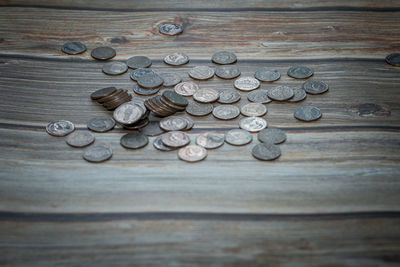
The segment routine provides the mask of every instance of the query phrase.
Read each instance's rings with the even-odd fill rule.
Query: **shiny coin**
[[[288,102],[298,102],[304,100],[307,96],[307,95],[304,89],[300,88],[292,88],[293,92],[294,92],[294,96],[292,98],[288,99]]]
[[[90,119],[88,123],[87,124],[88,129],[89,129],[96,132],[106,132],[114,128],[115,124],[115,122],[112,118],[108,117],[96,117],[91,119]]]
[[[120,142],[121,145],[126,148],[132,149],[136,149],[141,148],[147,145],[148,143],[148,137],[142,133],[128,133],[121,137]]]
[[[251,117],[253,116],[257,117],[258,116],[262,116],[266,114],[267,113],[267,109],[263,104],[257,103],[249,103],[247,104],[242,106],[241,109],[241,113],[245,116]]]
[[[91,146],[85,149],[83,154],[83,158],[88,161],[91,162],[102,162],[107,160],[111,158],[112,156],[112,151],[110,147],[106,145],[94,145],[96,146]]]
[[[176,116],[170,116],[165,118],[160,121],[160,128],[166,131],[177,131],[185,129],[187,125],[187,120],[184,119],[184,118]]]
[[[93,49],[91,53],[91,56],[96,59],[99,60],[107,60],[112,58],[116,55],[116,51],[113,48],[109,47],[98,47],[94,49]]]
[[[163,85],[163,86],[167,87],[174,86],[181,82],[182,80],[182,78],[178,75],[174,73],[163,73],[161,74],[160,75],[163,80],[164,80]]]
[[[257,159],[262,160],[272,160],[276,159],[281,155],[281,151],[279,147],[273,144],[269,143],[260,143],[253,147],[252,151],[252,155]]]
[[[92,93],[90,97],[91,97],[92,100],[96,100],[100,99],[104,97],[106,97],[113,94],[117,91],[117,88],[113,87],[106,87],[108,88],[103,88],[96,91]]]
[[[252,77],[242,77],[235,80],[234,85],[234,87],[240,90],[245,91],[250,91],[256,89],[260,86],[260,82],[256,79]]]
[[[162,97],[169,102],[175,105],[184,107],[188,105],[188,100],[184,97],[183,96],[178,94],[174,91],[170,90],[167,90],[163,92]]]
[[[272,82],[277,80],[281,77],[280,73],[276,70],[268,68],[262,68],[256,71],[254,76],[259,80],[265,82]]]
[[[164,58],[164,62],[167,64],[175,66],[183,65],[189,62],[189,58],[186,54],[178,52],[165,56],[167,57]]]
[[[128,68],[126,64],[124,62],[112,61],[111,62],[107,62],[107,63],[103,65],[102,71],[106,74],[111,75],[118,75],[122,74],[126,72]]]
[[[206,149],[200,146],[196,145],[189,145],[179,149],[178,153],[178,157],[182,160],[189,162],[195,162],[203,160],[207,156],[207,152]]]
[[[387,63],[395,66],[400,66],[400,53],[391,53],[393,54],[389,54],[385,59]]]
[[[182,25],[177,24],[173,23],[168,23],[161,25],[159,28],[159,32],[166,35],[170,35],[171,36],[180,34],[183,32],[183,28]]]
[[[140,129],[141,130],[139,131],[147,136],[156,136],[161,134],[164,133],[164,130],[161,129],[158,121],[150,121],[149,124],[144,127]]]
[[[211,68],[207,66],[199,66],[192,68],[188,73],[191,78],[199,80],[206,80],[212,78],[214,75],[214,70]]]
[[[294,114],[295,118],[299,120],[306,121],[313,121],[318,119],[321,118],[322,114],[320,109],[316,107],[312,106],[302,106],[298,108],[297,108]]]
[[[191,130],[193,127],[195,123],[194,122],[191,118],[187,117],[181,117],[186,120],[187,124],[187,126],[182,130],[186,131]]]
[[[114,120],[121,124],[128,124],[126,125],[132,124],[138,121],[144,113],[145,111],[140,106],[130,102],[126,102],[118,107],[114,112],[113,115]]]
[[[127,60],[127,65],[128,67],[133,69],[144,68],[148,68],[152,63],[151,59],[145,56],[133,56]]]
[[[173,131],[165,133],[161,136],[161,139],[164,145],[171,147],[175,147],[176,148],[185,146],[190,143],[190,140],[187,134],[183,132],[177,131]]]
[[[162,141],[161,136],[160,136],[156,138],[153,143],[153,146],[157,149],[161,151],[171,151],[176,149],[176,148],[165,146],[163,142]]]
[[[294,95],[293,89],[287,86],[278,86],[268,90],[268,97],[271,99],[278,101],[282,101],[287,100],[293,97]]]
[[[193,99],[199,102],[204,103],[211,103],[216,101],[219,97],[219,93],[216,90],[212,89],[205,88],[197,90],[193,96]]]
[[[241,99],[241,94],[236,91],[232,90],[221,90],[219,93],[219,95],[218,102],[224,104],[231,104],[237,102]]]
[[[215,63],[220,64],[222,65],[235,63],[237,60],[237,58],[235,54],[231,52],[225,51],[221,51],[216,53],[212,56],[212,61]]]
[[[228,120],[233,119],[239,116],[240,112],[239,108],[233,105],[222,105],[215,107],[212,112],[214,117],[215,117],[222,120]]]
[[[240,128],[241,128],[250,132],[258,132],[263,129],[267,127],[267,122],[265,119],[258,117],[248,117],[240,120],[239,123]]]
[[[219,78],[226,79],[232,79],[238,77],[241,73],[238,67],[233,65],[227,65],[225,66],[220,66],[216,67],[215,73]]]
[[[152,74],[154,73],[152,69],[146,68],[138,68],[131,72],[130,77],[132,80],[137,81],[138,78],[146,74]]]
[[[211,104],[204,104],[192,101],[189,104],[186,108],[186,112],[191,115],[194,116],[205,116],[209,114],[213,111],[213,105]]]
[[[327,90],[328,92],[329,87],[326,83],[318,80],[317,80],[312,79],[308,80],[304,83],[303,83],[302,87],[307,93],[312,94],[321,94],[326,92]]]
[[[300,66],[294,66],[288,69],[287,75],[293,78],[300,79],[305,79],[311,77],[313,74],[313,70],[305,66],[298,65]]]
[[[87,131],[76,131],[72,133],[66,138],[66,143],[71,146],[74,147],[84,147],[89,145],[93,143],[95,139],[94,135],[91,133]]]
[[[175,92],[181,95],[186,96],[192,96],[198,89],[199,91],[199,86],[195,83],[191,81],[187,82],[182,82],[178,84],[174,87]]]
[[[86,47],[83,43],[76,41],[72,41],[74,42],[68,42],[63,45],[61,49],[63,52],[69,54],[74,55],[79,54],[85,52],[87,48]]]
[[[234,129],[229,131],[228,131],[226,135],[225,136],[225,141],[230,144],[238,146],[245,145],[251,142],[253,138],[251,134],[247,131],[240,129]]]
[[[46,128],[46,132],[51,135],[56,136],[65,136],[69,134],[75,130],[74,124],[72,122],[65,120],[56,120],[58,121],[53,121],[48,124]]]
[[[146,96],[155,94],[159,92],[162,87],[152,88],[153,89],[145,88],[144,88],[138,85],[139,84],[134,84],[132,88],[135,93],[137,94]]]
[[[225,139],[225,135],[224,134],[210,133],[201,133],[196,139],[196,144],[203,147],[207,149],[214,149],[219,147],[223,145]]]
[[[163,83],[164,82],[163,80],[158,74],[154,73],[149,73],[151,74],[145,74],[139,77],[137,80],[138,85],[142,87],[149,88],[155,88],[160,87]]]
[[[283,143],[286,139],[286,135],[283,130],[276,128],[265,128],[258,133],[258,139],[260,142],[278,144]]]
[[[263,89],[259,89],[248,93],[247,97],[249,101],[253,102],[258,103],[264,104],[269,103],[272,101],[268,96],[268,91]]]

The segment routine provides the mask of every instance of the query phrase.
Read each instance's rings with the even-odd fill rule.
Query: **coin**
[[[165,118],[160,121],[160,128],[166,131],[179,131],[185,129],[187,125],[187,120],[184,119],[184,118],[176,116],[170,116]]]
[[[286,135],[283,130],[276,128],[265,128],[258,133],[258,139],[260,142],[278,144],[283,143],[286,139]]]
[[[189,162],[195,162],[203,160],[207,156],[207,152],[206,149],[200,146],[196,145],[189,145],[179,149],[178,153],[178,157],[182,160]]]
[[[219,93],[219,95],[218,102],[224,104],[231,104],[237,102],[241,99],[241,94],[236,91],[232,90],[221,90]]]
[[[130,133],[123,135],[120,140],[120,143],[123,147],[131,149],[138,149],[143,147],[147,145],[148,143],[148,137],[142,133]]]
[[[221,51],[216,53],[212,56],[212,61],[215,63],[220,64],[222,65],[235,63],[237,60],[237,58],[235,54],[231,52],[225,51]]]
[[[287,75],[293,78],[300,79],[305,79],[311,77],[313,74],[313,70],[308,67],[299,65],[298,66],[294,66],[288,69]]]
[[[294,117],[299,120],[306,121],[313,121],[319,119],[322,115],[321,110],[318,108],[314,106],[302,106],[298,108],[297,108],[294,114]]]
[[[148,88],[144,88],[138,85],[139,84],[134,84],[132,88],[135,93],[137,94],[146,96],[155,94],[159,92],[162,87],[162,86],[155,88],[150,89]]]
[[[132,124],[138,121],[141,117],[145,111],[138,105],[128,102],[126,102],[120,106],[114,111],[113,116],[114,120],[121,124],[128,124],[126,125]]]
[[[190,143],[190,140],[187,134],[183,132],[179,131],[169,131],[171,132],[164,133],[161,137],[161,139],[164,145],[171,147],[175,147],[176,148],[185,146]]]
[[[197,90],[193,96],[193,99],[199,102],[204,103],[211,103],[216,101],[219,97],[219,93],[216,90],[212,89],[205,88]]]
[[[188,105],[188,100],[184,97],[178,94],[174,91],[170,90],[165,90],[162,95],[164,99],[173,104],[176,105],[184,107]]]
[[[281,76],[279,72],[277,70],[268,68],[262,68],[256,71],[254,76],[259,80],[265,82],[272,82],[278,80]]]
[[[252,77],[243,77],[236,79],[234,83],[234,87],[240,90],[245,91],[250,91],[256,89],[260,86],[260,82],[256,79]]]
[[[176,149],[176,148],[165,146],[163,142],[162,141],[161,136],[160,136],[156,138],[153,143],[153,146],[157,149],[161,151],[171,151]]]
[[[240,129],[233,129],[229,131],[228,131],[226,135],[225,136],[225,141],[230,144],[238,146],[245,145],[251,142],[253,138],[251,134],[247,131]]]
[[[164,80],[163,85],[163,86],[167,87],[174,86],[181,82],[182,80],[182,78],[178,75],[174,73],[163,73],[161,74],[160,75],[163,80]]]
[[[292,88],[293,92],[294,92],[294,96],[292,98],[288,99],[288,102],[297,102],[301,101],[305,99],[307,95],[304,89],[300,88]]]
[[[180,111],[184,111],[185,109],[185,107],[183,106],[179,106],[172,103],[165,99],[165,98],[161,96],[158,98],[160,101],[160,102],[169,108],[173,110],[175,111],[173,112]]]
[[[247,117],[240,120],[239,123],[240,128],[241,128],[250,132],[258,132],[263,129],[267,127],[267,122],[265,119],[258,117]]]
[[[105,88],[104,88],[97,90],[90,95],[91,99],[94,100],[100,99],[104,97],[108,96],[116,92],[117,90],[117,88],[113,87],[107,87]]]
[[[108,117],[96,117],[91,119],[90,119],[88,123],[87,124],[88,129],[89,129],[96,132],[106,132],[114,128],[115,124],[115,122],[112,118]]]
[[[178,84],[174,87],[175,92],[181,95],[186,96],[192,96],[199,88],[199,86],[195,83],[191,81],[187,81],[189,82],[182,82]]]
[[[249,103],[241,107],[241,113],[245,116],[250,116],[248,117],[257,116],[262,116],[266,114],[267,113],[267,109],[263,104],[257,103]]]
[[[125,124],[121,125],[123,126],[123,128],[131,130],[138,130],[144,127],[149,124],[149,120],[147,117],[143,119],[141,119],[138,121],[132,124],[127,125]]]
[[[148,68],[152,63],[151,59],[145,56],[133,56],[127,60],[127,65],[128,67],[133,69],[144,68]]]
[[[400,66],[400,53],[394,53],[387,55],[387,57],[385,59],[387,63],[395,66]]]
[[[127,103],[130,103],[135,104],[141,107],[142,109],[142,110],[146,111],[146,107],[144,106],[144,102],[145,100],[139,97],[133,97],[130,102]]]
[[[293,97],[294,96],[294,92],[293,91],[290,87],[286,86],[278,86],[268,90],[268,97],[274,100],[278,101],[282,101],[287,100]]]
[[[106,161],[112,157],[112,151],[110,147],[106,145],[96,145],[94,146],[90,146],[84,150],[83,157],[86,160],[90,162],[94,162],[94,163]]]
[[[112,61],[104,64],[102,70],[105,74],[112,75],[118,75],[122,74],[126,72],[128,68],[126,64],[124,62]]]
[[[222,105],[215,107],[212,112],[214,117],[215,117],[222,120],[228,120],[233,119],[239,116],[240,112],[239,108],[233,105]]]
[[[196,139],[196,144],[203,147],[207,149],[214,149],[219,147],[223,145],[224,144],[225,136],[224,134],[220,134],[207,132],[208,133],[203,133],[199,135]]]
[[[92,50],[91,52],[91,56],[96,59],[99,60],[107,60],[112,58],[116,55],[116,51],[113,48],[105,46],[103,47],[98,47]]]
[[[159,32],[163,34],[171,36],[180,34],[183,32],[183,28],[182,25],[177,24],[173,23],[165,23],[159,27]]]
[[[304,83],[303,83],[302,87],[307,93],[312,94],[321,94],[326,92],[327,90],[328,92],[329,87],[326,83],[318,80],[317,80],[312,79],[308,80]]]
[[[75,128],[73,123],[69,121],[65,120],[57,120],[49,123],[46,128],[46,132],[51,135],[56,136],[65,136],[69,134],[74,131]]]
[[[156,88],[162,85],[164,81],[163,80],[158,74],[154,73],[149,73],[151,74],[145,74],[139,77],[137,80],[138,85],[142,87],[149,88]]]
[[[238,77],[241,73],[238,67],[233,65],[224,65],[222,66],[217,66],[215,72],[215,73],[219,78],[226,79],[232,79]]]
[[[67,144],[73,147],[84,147],[89,145],[93,143],[95,139],[94,135],[91,133],[87,131],[76,131],[67,136],[66,141]]]
[[[204,104],[192,101],[193,102],[190,102],[186,108],[186,112],[191,115],[194,116],[205,116],[209,114],[213,111],[213,105],[211,104]]]
[[[269,143],[260,143],[253,147],[252,151],[252,155],[257,159],[262,160],[272,160],[276,159],[281,155],[281,151],[279,147],[273,144]]]
[[[152,69],[146,68],[138,68],[131,72],[130,77],[132,80],[137,81],[137,79],[143,75],[147,74],[151,74],[154,73]]]
[[[86,47],[84,44],[78,41],[74,41],[72,42],[68,42],[63,45],[61,49],[63,52],[69,54],[74,55],[79,54],[85,52],[87,48]]]
[[[199,80],[206,80],[212,78],[214,75],[214,70],[211,68],[207,66],[197,66],[193,68],[188,73],[191,78]]]
[[[181,117],[186,120],[187,124],[187,126],[182,130],[187,131],[191,129],[192,129],[195,123],[194,122],[191,118],[187,117]]]
[[[247,97],[249,101],[257,103],[260,103],[264,104],[269,103],[272,101],[268,96],[268,91],[263,89],[259,89],[248,93]]]
[[[164,62],[167,64],[175,66],[183,65],[189,62],[189,58],[186,54],[178,52],[176,52],[169,55],[168,55],[164,58]]]
[[[156,136],[161,134],[164,133],[164,130],[161,129],[158,121],[150,121],[149,124],[144,127],[140,129],[141,130],[139,131],[147,136]]]

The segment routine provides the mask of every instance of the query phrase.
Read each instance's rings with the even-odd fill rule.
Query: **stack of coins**
[[[158,116],[163,117],[169,116],[179,111],[185,111],[188,102],[186,98],[182,96],[171,90],[166,90],[160,95],[147,99],[144,104],[149,111],[151,111]]]
[[[127,102],[121,105],[114,111],[113,116],[114,120],[127,129],[133,130],[137,130],[146,126],[149,122],[148,117],[149,113],[141,102],[133,100],[134,101]]]
[[[114,87],[109,87],[101,89],[100,89],[91,94],[91,99],[103,105],[106,109],[110,110],[114,110],[122,104],[131,100],[132,96],[129,94],[127,90],[119,89],[118,89]]]

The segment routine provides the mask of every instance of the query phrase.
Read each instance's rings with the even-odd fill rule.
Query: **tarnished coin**
[[[203,133],[199,135],[196,139],[196,144],[203,147],[207,149],[214,149],[219,147],[223,145],[225,140],[225,135],[223,134],[212,133],[208,132],[209,133]]]
[[[214,70],[211,68],[207,66],[197,66],[193,68],[188,73],[191,78],[199,80],[206,80],[212,78],[214,75]]]
[[[268,68],[262,68],[256,71],[254,76],[259,80],[265,82],[272,82],[278,80],[281,76],[279,72],[277,70]]]
[[[142,133],[129,133],[124,135],[123,135],[120,140],[120,143],[123,147],[131,149],[138,149],[143,147],[147,145],[149,140],[148,141],[148,137]]]
[[[87,48],[86,47],[84,44],[78,41],[74,41],[72,42],[68,42],[63,45],[61,49],[63,52],[68,54],[73,55],[79,54],[85,52]]]
[[[312,94],[321,94],[326,92],[327,90],[328,92],[329,87],[325,82],[317,80],[311,79],[309,80],[308,80],[304,83],[303,83],[302,87],[307,93]]]
[[[163,80],[158,74],[154,73],[149,73],[151,74],[145,74],[139,77],[137,80],[138,85],[142,87],[149,88],[155,88],[160,87],[163,83],[164,82]]]
[[[213,105],[211,104],[204,104],[192,101],[193,102],[190,102],[186,108],[186,112],[191,115],[194,116],[205,116],[209,114],[213,111]]]
[[[169,55],[168,55],[164,58],[164,62],[167,64],[175,66],[183,65],[189,62],[189,58],[186,54],[178,52],[176,52]]]
[[[116,53],[116,52],[113,48],[105,46],[103,47],[98,47],[92,50],[91,52],[91,56],[96,59],[99,60],[107,60],[112,58],[115,57]]]
[[[395,66],[400,66],[400,53],[393,53],[388,55],[387,55],[385,59],[387,63]]]
[[[241,98],[241,94],[236,91],[232,90],[221,90],[219,93],[219,95],[218,102],[224,104],[230,104],[238,102]]]
[[[288,102],[298,102],[304,100],[307,96],[307,95],[304,89],[300,88],[292,88],[293,92],[294,92],[294,96],[292,98],[288,99]]]
[[[163,119],[159,122],[160,124],[160,128],[166,131],[179,131],[185,129],[187,125],[187,120],[184,119],[184,118],[176,116],[170,116]]]
[[[127,66],[130,68],[135,69],[142,68],[146,68],[150,67],[152,63],[151,59],[145,56],[133,56],[127,60]]]
[[[215,63],[220,64],[222,65],[235,63],[237,60],[237,58],[235,54],[231,52],[225,51],[221,51],[216,53],[212,56],[212,61]]]
[[[299,66],[294,66],[288,69],[287,75],[293,78],[300,79],[305,79],[311,77],[313,74],[313,70],[310,68],[305,66],[297,65]]]
[[[216,67],[215,73],[219,78],[226,79],[232,79],[238,77],[241,73],[238,67],[234,65],[223,65],[225,66],[220,66]]]
[[[146,74],[150,74],[154,73],[152,69],[146,68],[138,68],[131,72],[130,77],[132,80],[137,81],[138,78]]]
[[[92,100],[96,100],[100,99],[104,97],[106,97],[113,94],[117,91],[117,88],[113,87],[108,87],[97,90],[90,95],[90,96]]]
[[[249,77],[243,77],[236,79],[234,83],[234,87],[240,90],[245,91],[250,91],[256,89],[260,86],[260,82],[256,79],[248,76]]]
[[[302,106],[298,108],[297,108],[294,114],[294,117],[299,120],[306,121],[313,121],[318,119],[321,118],[322,114],[321,110],[318,108],[314,106]]]
[[[267,127],[267,122],[265,119],[258,117],[245,117],[247,118],[242,118],[239,122],[239,127],[250,132],[258,132],[263,129]]]
[[[161,136],[157,137],[153,142],[153,146],[157,149],[161,151],[171,151],[176,150],[176,148],[165,146],[163,142],[162,141]]]
[[[139,84],[134,84],[132,88],[135,93],[137,94],[146,96],[155,94],[159,92],[162,87],[162,86],[155,88],[144,88],[138,85]]]
[[[51,135],[54,136],[65,136],[69,134],[75,130],[74,124],[72,122],[65,120],[56,120],[58,121],[53,121],[48,124],[46,128],[46,132]]]
[[[164,99],[173,104],[179,106],[184,107],[188,105],[188,100],[184,97],[183,96],[178,94],[174,91],[170,90],[165,90],[162,94],[163,99]]]
[[[245,145],[251,142],[253,138],[251,134],[247,131],[240,129],[233,129],[229,131],[228,131],[225,136],[225,141],[230,144],[238,146]]]
[[[281,151],[279,147],[271,143],[260,143],[253,147],[252,151],[252,155],[257,159],[262,160],[272,160],[276,159],[281,155]]]
[[[171,147],[175,147],[176,148],[185,146],[190,143],[190,140],[187,134],[183,132],[179,131],[173,131],[165,133],[161,136],[161,139],[164,145]]]
[[[278,86],[268,90],[268,97],[271,99],[278,101],[282,101],[287,100],[293,97],[294,95],[293,89],[287,86]]]
[[[147,136],[156,136],[161,134],[164,133],[164,130],[161,129],[158,121],[150,121],[149,124],[144,127],[140,129],[140,132],[146,135]]]
[[[66,143],[71,146],[74,147],[84,147],[89,145],[93,143],[95,139],[94,135],[91,133],[87,131],[76,131],[72,133],[66,138]]]
[[[90,162],[94,162],[94,163],[106,161],[112,157],[112,151],[110,147],[106,145],[96,145],[94,146],[90,146],[84,150],[83,157],[86,160]]]
[[[269,103],[272,101],[268,96],[268,91],[263,89],[259,89],[248,93],[247,97],[249,101],[253,102],[258,103],[264,104]]]
[[[222,120],[228,120],[233,119],[239,116],[240,112],[239,108],[233,105],[222,105],[215,107],[212,112],[214,117],[215,117]]]
[[[142,110],[146,111],[146,108],[144,104],[145,100],[139,97],[132,97],[132,99],[127,103],[135,104],[141,107]],[[144,115],[146,114],[145,112]],[[143,117],[142,118],[143,120]]]
[[[183,32],[183,28],[182,25],[177,24],[173,23],[166,23],[162,25],[159,28],[160,33],[171,36],[180,34]]]
[[[283,143],[286,139],[286,135],[283,130],[276,128],[265,128],[258,133],[258,139],[260,142],[278,144]]]
[[[126,64],[124,62],[112,61],[104,64],[102,70],[105,74],[112,75],[118,75],[122,74],[126,72],[128,68]]]
[[[114,128],[115,124],[115,122],[112,118],[108,117],[96,117],[91,119],[90,119],[88,123],[87,124],[88,129],[89,129],[96,132],[106,132]]]
[[[192,96],[198,89],[199,91],[199,86],[195,83],[191,81],[187,81],[189,82],[182,82],[178,84],[174,87],[175,92],[181,95],[186,96]]]
[[[191,118],[187,117],[181,117],[186,120],[187,124],[185,128],[182,130],[186,131],[191,130],[194,126],[195,123],[194,122]]]
[[[267,113],[267,109],[263,104],[257,103],[249,103],[247,104],[242,106],[241,108],[241,112],[244,116],[253,117],[253,116],[256,117],[265,115]]]
[[[125,124],[127,125],[132,124],[138,121],[144,113],[145,111],[140,106],[135,104],[131,102],[126,102],[118,107],[114,112],[113,115],[114,120],[121,124]]]
[[[189,145],[179,149],[178,153],[178,157],[182,160],[189,162],[195,162],[203,160],[207,156],[207,152],[206,149],[201,146],[195,145]]]
[[[207,88],[203,88],[196,91],[193,96],[193,99],[199,102],[204,103],[210,103],[214,102],[219,98],[219,94],[216,90]]]
[[[163,86],[167,87],[174,86],[181,82],[182,80],[182,78],[178,75],[174,73],[162,73],[158,75],[160,75],[164,82],[163,81]]]

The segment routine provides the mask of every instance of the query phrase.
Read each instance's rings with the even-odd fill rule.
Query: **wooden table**
[[[0,265],[99,265],[108,266],[132,264],[145,265],[198,265],[371,266],[394,265],[400,261],[400,96],[399,91],[400,69],[384,62],[386,54],[400,51],[400,1],[277,1],[196,1],[147,1],[141,2],[109,1],[37,1],[0,1],[0,26]],[[132,88],[129,73],[116,77],[107,76],[101,72],[102,63],[90,58],[91,49],[104,45],[113,46],[117,52],[116,60],[124,60],[134,55],[148,55],[153,61],[152,68],[158,72],[176,72],[189,81],[187,70],[198,65],[214,66],[210,60],[212,54],[223,49],[236,53],[242,76],[251,75],[261,67],[274,67],[282,73],[281,79],[273,84],[263,83],[261,87],[267,89],[277,85],[301,86],[303,81],[290,78],[285,73],[290,66],[302,64],[315,69],[314,78],[325,81],[330,87],[328,94],[310,95],[301,103],[270,103],[266,117],[270,126],[282,128],[287,134],[287,141],[281,145],[282,156],[274,162],[260,162],[251,156],[250,150],[258,142],[255,135],[252,143],[241,148],[226,144],[217,150],[210,150],[207,159],[194,165],[178,160],[176,152],[159,152],[150,144],[140,150],[126,150],[119,145],[119,138],[128,131],[119,127],[108,133],[96,134],[96,142],[110,143],[114,151],[113,159],[101,164],[90,164],[82,159],[82,150],[69,147],[63,138],[53,137],[45,133],[45,127],[51,120],[66,119],[74,122],[78,129],[85,129],[90,118],[111,113],[89,99],[90,93],[104,87]],[[195,119],[195,128],[189,132],[191,139],[206,131],[225,132],[238,126],[238,120],[220,121],[210,116]],[[311,123],[298,122],[293,116],[295,108],[307,104],[319,106],[323,113],[322,119]],[[169,67],[161,61],[165,55],[179,50],[190,56],[190,63],[181,67]],[[75,57],[64,54],[59,49],[66,41],[83,41],[89,50]],[[161,36],[157,27],[164,22],[183,23],[184,34],[174,37]],[[218,89],[232,89],[232,81],[214,77],[211,81],[199,82],[200,86]],[[248,102],[244,93],[238,107]]]

